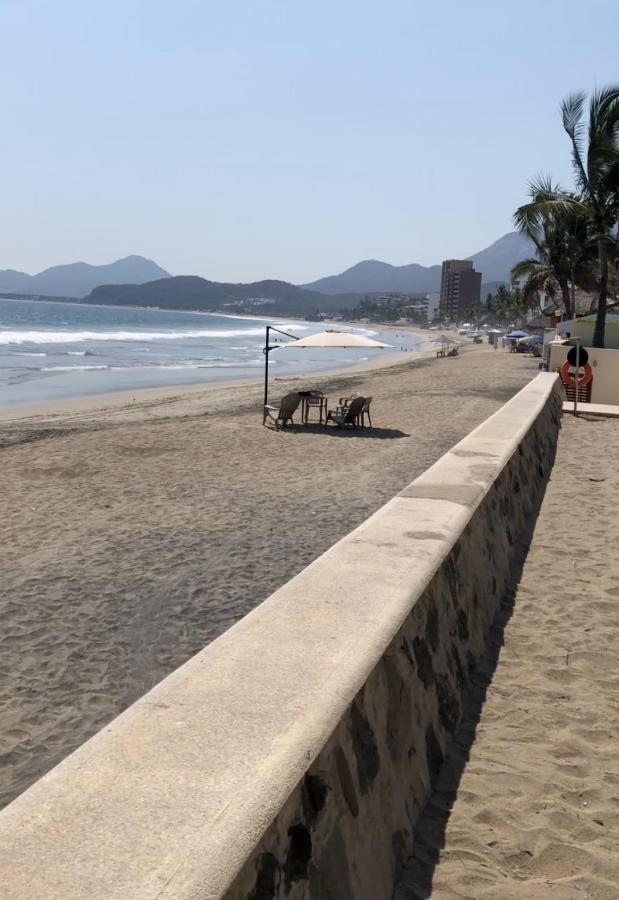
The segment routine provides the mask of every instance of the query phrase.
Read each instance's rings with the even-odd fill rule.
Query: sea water
[[[45,402],[50,400],[139,388],[202,383],[225,379],[260,378],[264,367],[265,325],[269,324],[298,337],[324,330],[324,324],[279,319],[268,320],[190,312],[88,305],[72,303],[0,299],[0,405]],[[367,349],[333,349],[275,350],[268,355],[271,378],[302,372],[306,373],[349,365],[370,358],[377,352],[413,350],[419,341],[409,334],[382,333],[369,327],[356,330],[393,345],[390,351],[375,351]],[[273,333],[272,338],[285,342],[289,338]]]

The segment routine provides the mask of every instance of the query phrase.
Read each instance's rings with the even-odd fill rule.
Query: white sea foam
[[[127,331],[104,332],[86,331],[26,331],[8,330],[0,331],[0,344],[21,344],[25,343],[46,344],[60,344],[87,341],[140,341],[173,340],[192,338],[226,338],[256,336],[260,336],[264,333],[262,328],[251,328],[240,330],[194,330],[161,332]]]
[[[209,362],[165,363],[156,363],[148,365],[107,365],[103,364],[99,365],[51,366],[42,367],[39,371],[46,372],[79,372],[97,370],[106,370],[118,372],[124,371],[181,370],[228,368],[240,368],[262,366],[264,362],[260,359],[234,362],[215,359]]]
[[[105,370],[111,367],[105,365],[86,365],[82,366],[54,366],[42,367],[40,371],[47,372],[74,372],[94,370]]]

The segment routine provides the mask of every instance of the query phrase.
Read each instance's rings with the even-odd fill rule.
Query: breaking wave
[[[264,333],[264,328],[251,328],[240,330],[195,330],[162,332],[132,331],[99,332],[93,331],[28,331],[6,330],[0,332],[0,344],[22,344],[26,343],[39,344],[58,344],[75,343],[85,341],[136,341],[177,340],[191,338],[230,338],[237,337],[258,336]]]

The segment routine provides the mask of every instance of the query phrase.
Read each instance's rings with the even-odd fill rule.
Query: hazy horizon
[[[134,253],[152,259],[172,274],[197,274],[216,281],[255,281],[272,277],[300,284],[343,271],[363,259],[432,265],[447,257],[467,257],[512,230],[511,213],[525,198],[528,179],[543,171],[569,186],[572,181],[568,142],[557,113],[562,96],[616,80],[615,2],[593,0],[586,9],[572,0],[523,1],[513,8],[480,0],[465,5],[449,0],[431,6],[392,0],[379,8],[368,2],[302,0],[293,6],[271,0],[226,5],[180,0],[172,8],[161,0],[83,4],[76,0],[8,0],[0,9],[3,125],[0,159],[5,176],[0,244],[0,269],[13,268],[32,274],[54,265],[82,261],[99,266]]]

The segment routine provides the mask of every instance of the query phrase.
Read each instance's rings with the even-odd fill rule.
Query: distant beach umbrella
[[[514,330],[505,335],[507,339],[515,339],[525,337],[529,337],[529,334],[527,332],[520,330]]]
[[[517,339],[517,344],[524,343],[543,343],[543,336],[538,334],[532,335],[526,335]]]
[[[443,334],[432,339],[429,343],[438,344],[458,344],[458,341]]]

